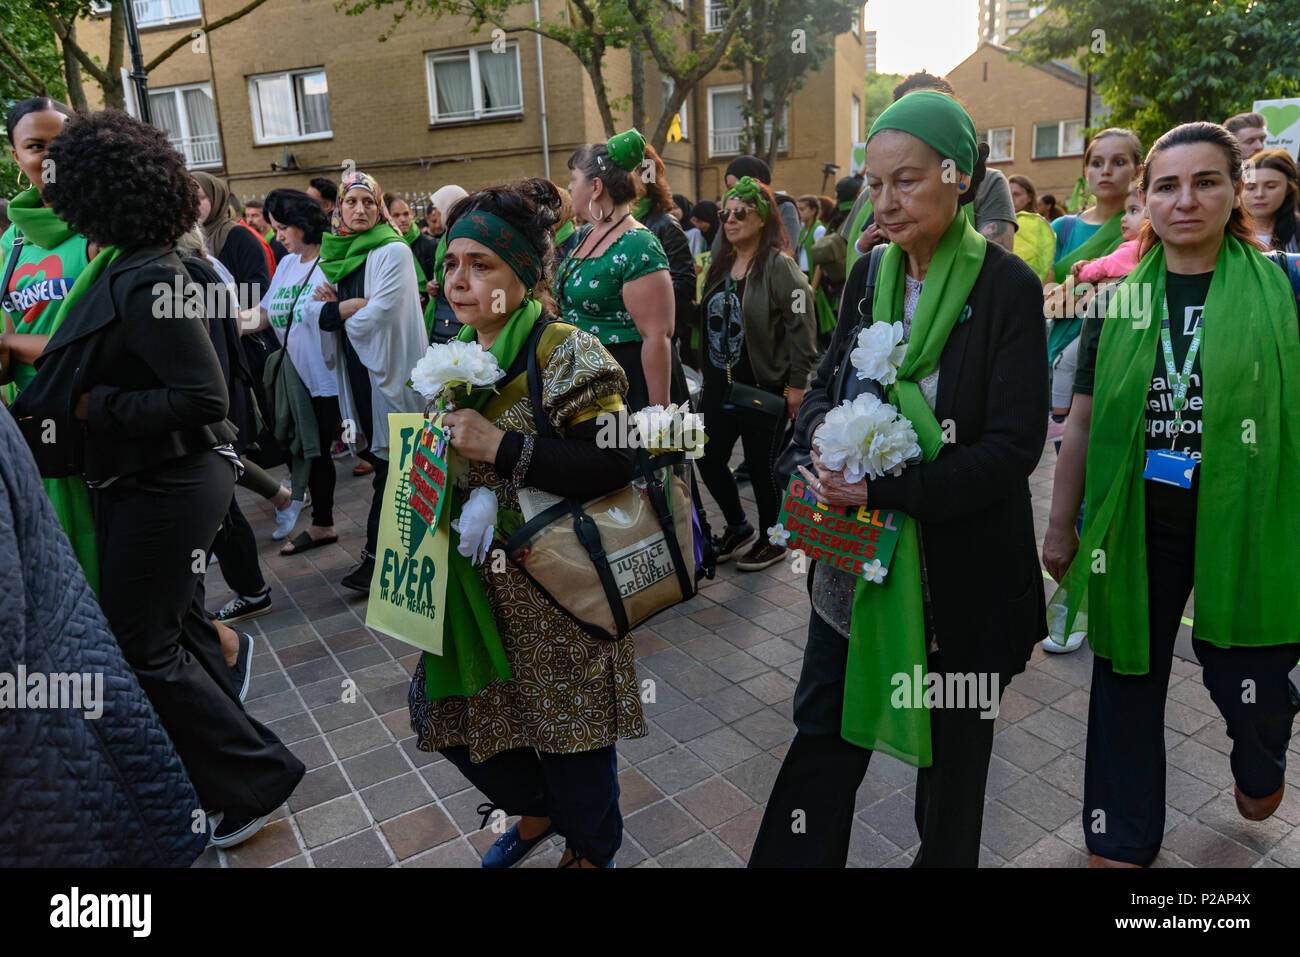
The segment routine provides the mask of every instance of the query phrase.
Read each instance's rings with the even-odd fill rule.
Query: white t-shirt
[[[319,319],[323,303],[313,299],[312,294],[315,286],[328,282],[315,259],[305,263],[297,254],[288,254],[278,264],[269,289],[261,301],[261,306],[267,310],[270,324],[283,345],[288,328],[289,336],[288,350],[291,361],[310,394],[315,397],[337,396],[338,392],[336,376],[326,366],[322,353]],[[288,314],[292,306],[293,312],[291,329]]]
[[[807,250],[801,245],[797,250],[800,269],[806,273],[810,271],[808,263]],[[814,228],[812,236],[814,243],[822,239],[826,233],[826,227],[819,223]],[[796,235],[793,239],[797,242],[800,236]]]

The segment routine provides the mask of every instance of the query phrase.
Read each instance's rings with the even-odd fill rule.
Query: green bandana
[[[896,708],[891,703],[894,675],[926,671],[926,638],[922,595],[920,547],[915,519],[906,516],[888,576],[883,584],[856,582],[844,699],[842,738],[861,747],[885,752],[919,768],[932,764],[929,715],[926,709]],[[896,383],[886,388],[886,399],[913,423],[926,462],[932,461],[944,445],[943,431],[916,384],[936,369],[951,331],[965,310],[966,303],[984,262],[987,242],[959,211],[934,252],[913,317],[910,336]],[[883,256],[873,300],[873,321],[902,321],[906,255],[900,246],[890,243]]]
[[[456,546],[459,537],[452,531],[452,541],[448,551],[449,576],[447,586],[442,656],[425,654],[426,700],[431,701],[450,696],[470,696],[494,679],[511,680],[511,674],[497,625],[477,570]],[[542,311],[540,300],[525,300],[507,321],[489,349],[503,371],[508,370],[526,344]],[[467,397],[458,401],[458,407],[480,410],[495,393],[491,388],[471,389]],[[460,517],[459,497],[453,495],[442,520],[450,522]],[[457,335],[458,341],[475,342],[478,331],[466,324]]]
[[[427,279],[420,264],[418,259],[413,257],[413,262],[417,278],[419,292],[423,295]],[[406,244],[410,247],[420,235],[419,229],[413,222],[408,228],[407,232],[401,237]]]
[[[766,221],[769,211],[769,207],[756,180],[749,176],[745,176],[740,178],[724,196],[724,200],[734,197],[756,207],[762,220]]]
[[[1053,270],[1057,282],[1063,282],[1069,274],[1070,268],[1075,262],[1094,259],[1113,253],[1123,241],[1120,225],[1121,214],[1117,213],[1094,233],[1088,240],[1054,263]],[[1053,364],[1064,349],[1078,337],[1083,322],[1082,318],[1063,318],[1052,320],[1048,336],[1049,364]]]
[[[489,211],[476,209],[463,214],[449,229],[446,234],[448,246],[455,238],[469,238],[490,248],[512,269],[530,293],[543,275],[542,263],[535,248],[515,227]]]
[[[74,235],[74,230],[60,219],[51,209],[43,205],[39,192],[34,186],[10,199],[8,217],[24,235],[25,240],[44,249],[53,250]]]
[[[1300,383],[1295,379],[1300,360],[1295,297],[1286,278],[1274,264],[1233,237],[1225,235],[1204,307],[1202,458],[1196,521],[1194,580],[1196,603],[1194,636],[1219,647],[1264,646],[1300,641],[1294,579],[1300,556]],[[1094,400],[1086,463],[1086,509],[1080,548],[1048,610],[1049,632],[1060,643],[1073,631],[1086,631],[1095,654],[1110,659],[1117,674],[1147,674],[1149,667],[1148,575],[1145,535],[1145,408],[1160,333],[1157,316],[1143,324],[1117,315],[1119,303],[1139,298],[1114,296],[1098,343]],[[1157,245],[1125,280],[1136,288],[1151,284],[1153,309],[1164,303],[1166,263],[1163,245]]]
[[[933,90],[918,90],[903,96],[888,107],[875,121],[868,136],[868,141],[881,131],[894,130],[909,133],[931,146],[941,157],[953,159],[960,170],[968,174],[973,173],[978,160],[978,141],[973,121],[963,107],[951,97]]]
[[[327,234],[322,237],[319,266],[331,283],[336,283],[363,266],[370,252],[384,245],[404,241],[395,229],[381,219],[372,227],[364,232],[342,235]]]
[[[617,134],[606,141],[606,149],[611,160],[619,167],[630,172],[640,165],[645,158],[646,142],[640,132],[633,128],[623,133]]]

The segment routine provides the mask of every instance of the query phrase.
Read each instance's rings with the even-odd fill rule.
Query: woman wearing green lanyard
[[[834,339],[815,375],[795,424],[795,447],[811,451],[813,467],[801,473],[823,504],[896,510],[904,525],[884,582],[874,584],[829,564],[811,567],[812,617],[792,716],[798,730],[773,787],[750,861],[751,866],[845,866],[857,792],[875,750],[917,766],[915,819],[921,842],[912,866],[975,866],[979,859],[984,796],[1000,693],[1024,665],[1046,626],[1028,480],[1041,455],[1045,435],[1046,363],[1040,284],[1026,263],[977,232],[962,210],[977,194],[988,155],[967,112],[950,96],[918,90],[899,99],[874,123],[867,144],[870,198],[890,246],[858,261],[848,277]],[[902,408],[916,430],[925,460],[907,465],[899,475],[847,482],[845,472],[828,469],[818,456],[816,439],[831,409],[873,387],[860,370],[890,379],[884,395]],[[893,377],[879,370],[897,360],[862,362],[859,330],[888,322],[903,336],[905,351]],[[867,291],[874,257],[879,267],[873,293]]]
[[[34,364],[54,330],[59,304],[99,249],[69,227],[46,206],[36,185],[45,179],[44,159],[49,141],[57,136],[73,113],[68,106],[47,98],[33,98],[16,103],[7,114],[6,128],[14,160],[31,185],[11,200],[8,215],[13,223],[0,240],[5,280],[3,295],[4,328],[0,336],[0,376],[13,379],[3,392],[9,404],[35,375]],[[92,588],[98,593],[99,577],[92,517],[84,479],[77,476],[43,479],[45,489]]]
[[[1125,283],[1152,296],[1114,297],[1104,322],[1090,316],[1082,335],[1074,401],[1059,457],[1043,560],[1061,587],[1049,605],[1050,634],[1058,641],[1074,630],[1086,630],[1094,653],[1084,787],[1083,828],[1094,866],[1149,865],[1160,849],[1165,823],[1165,706],[1174,646],[1186,600],[1196,587],[1192,648],[1203,667],[1202,680],[1226,722],[1238,810],[1249,820],[1264,820],[1283,797],[1286,752],[1300,698],[1287,676],[1300,657],[1300,618],[1296,614],[1294,571],[1300,564],[1300,351],[1294,278],[1297,256],[1285,256],[1286,272],[1260,254],[1242,204],[1242,156],[1235,138],[1217,124],[1192,122],[1162,135],[1147,155],[1143,188],[1151,223],[1143,230],[1150,249]],[[1088,506],[1081,537],[1074,532],[1074,518],[1086,489]]]

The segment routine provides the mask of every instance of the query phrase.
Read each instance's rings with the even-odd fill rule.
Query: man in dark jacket
[[[6,712],[0,728],[0,867],[35,866],[91,867],[188,866],[204,851],[208,829],[193,787],[171,741],[125,659],[50,505],[29,450],[7,410],[0,407],[0,699]],[[80,703],[47,699],[42,707],[30,708],[32,683],[39,675],[53,695],[56,674],[80,692]]]

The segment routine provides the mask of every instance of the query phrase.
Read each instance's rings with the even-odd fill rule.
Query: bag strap
[[[664,539],[677,576],[679,586],[684,600],[694,594],[694,583],[687,571],[685,559],[678,540],[669,501],[669,490],[657,476],[646,449],[638,449],[638,464],[647,483],[647,495],[655,510],[664,534]]]
[[[0,283],[0,307],[8,311],[9,286],[21,253],[23,242],[23,234],[15,225],[15,233],[10,255],[5,267],[3,279]]]
[[[580,542],[585,546],[606,596],[607,603],[615,620],[618,636],[622,637],[628,634],[630,630],[625,608],[606,555],[597,526],[592,518],[586,514],[579,502],[570,498],[568,502],[573,519],[575,532]]]

